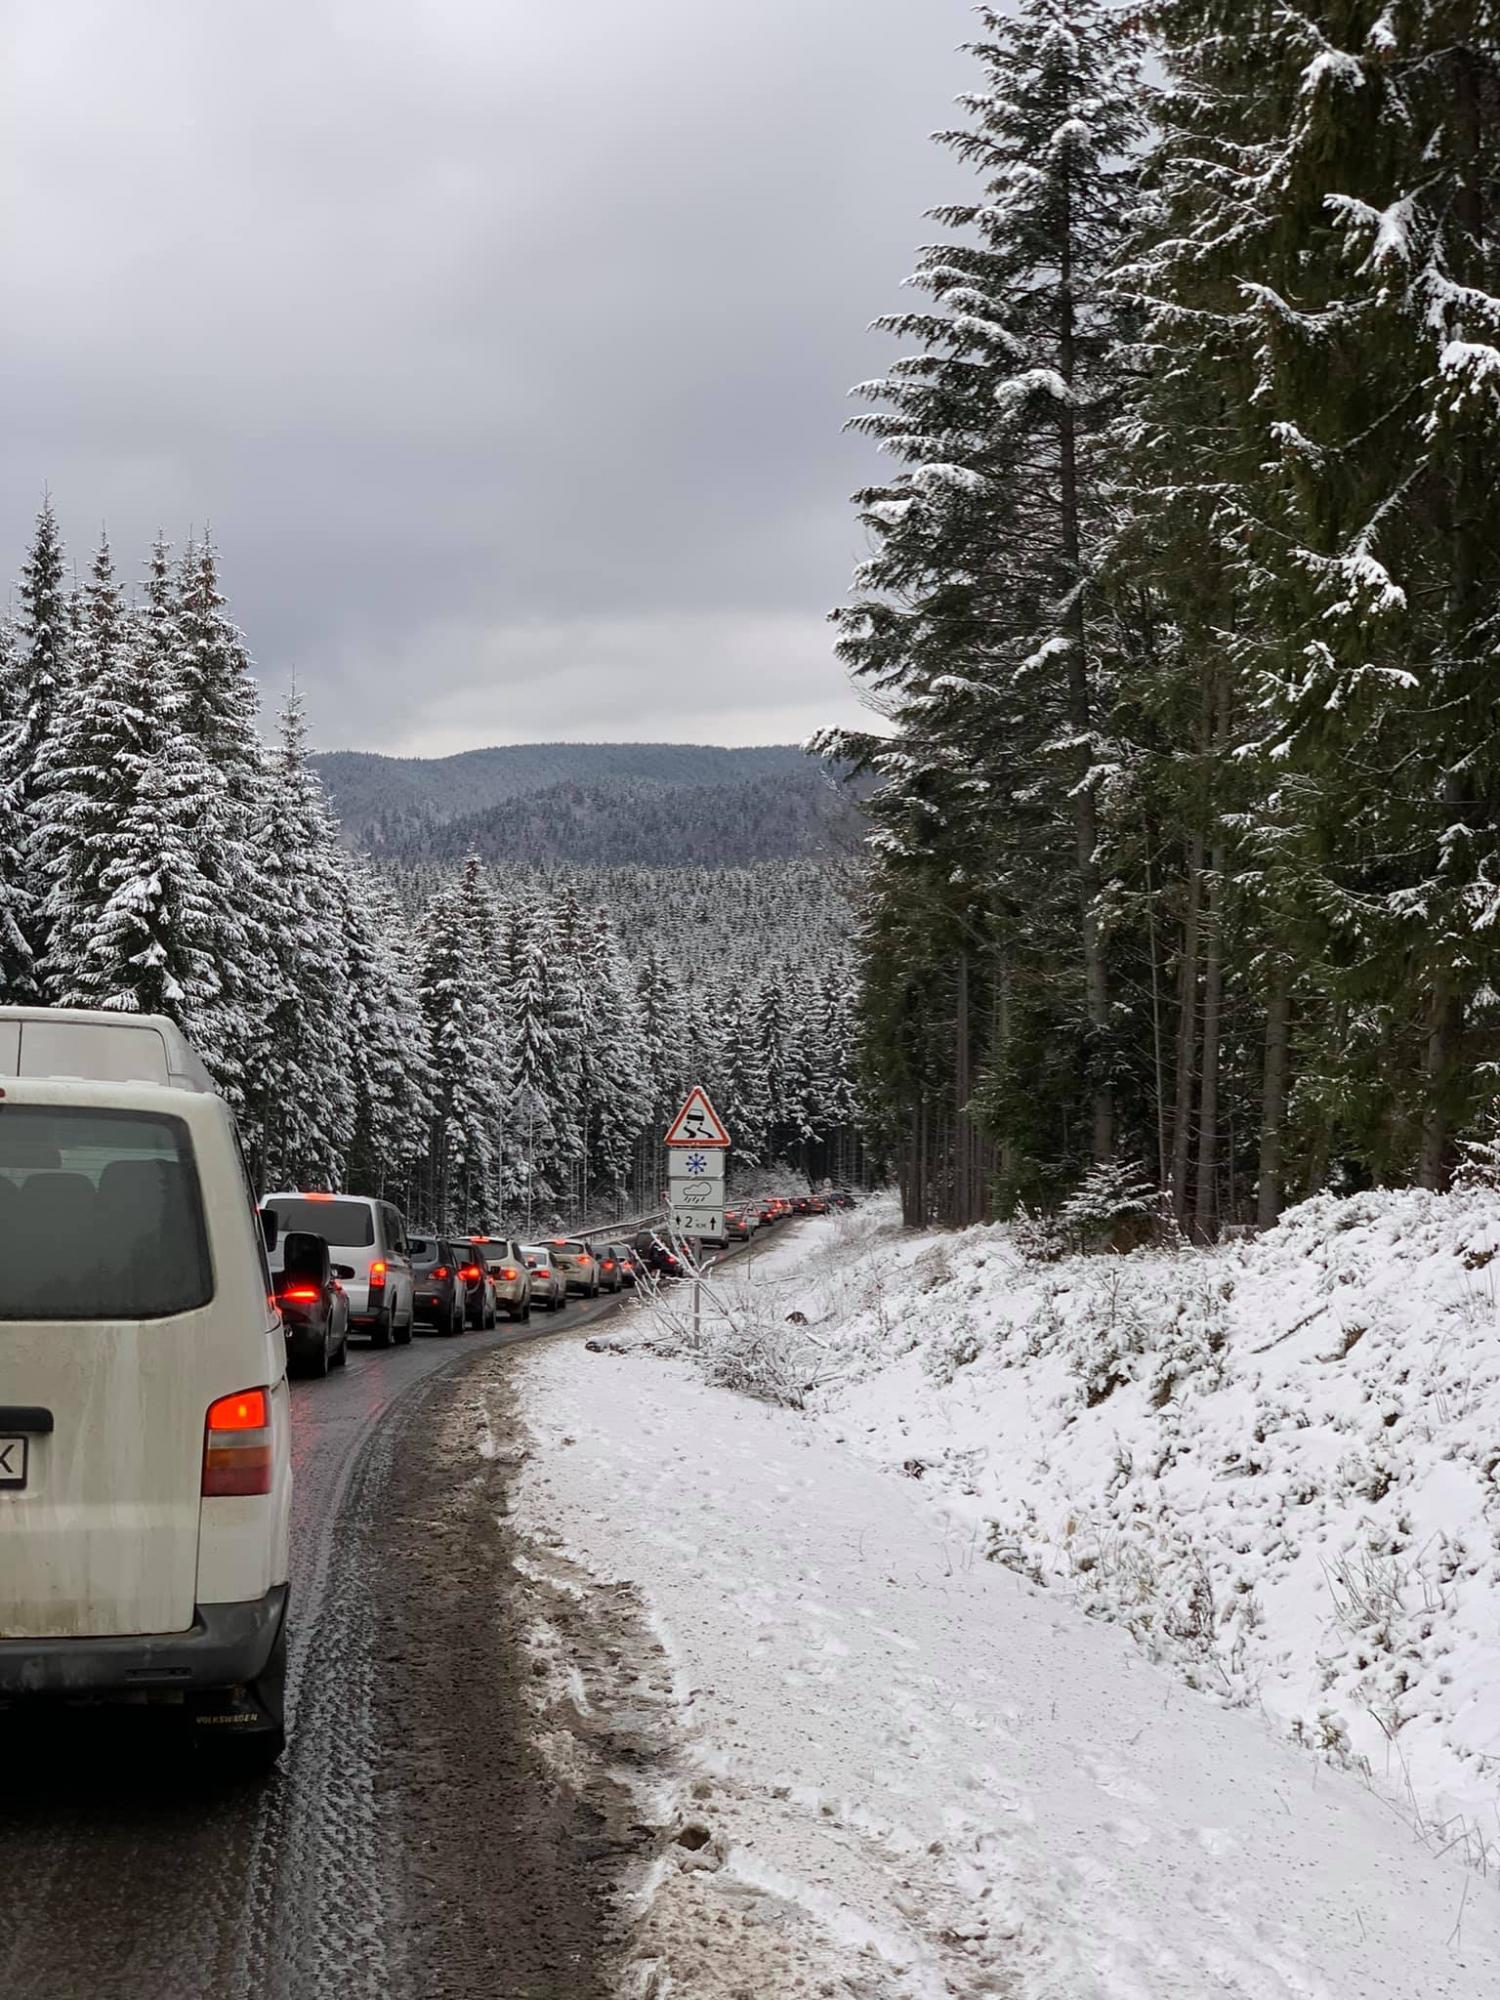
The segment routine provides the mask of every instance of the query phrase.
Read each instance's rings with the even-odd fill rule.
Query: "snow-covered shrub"
[[[1023,1203],[1018,1204],[1010,1220],[1009,1231],[1012,1244],[1025,1261],[1035,1263],[1052,1263],[1062,1259],[1069,1247],[1067,1235],[1054,1216],[1031,1209]]]
[[[1095,1165],[1059,1209],[1056,1220],[1058,1230],[1068,1245],[1079,1250],[1129,1247],[1124,1238],[1136,1243],[1147,1239],[1161,1210],[1161,1193],[1136,1163],[1115,1159]]]

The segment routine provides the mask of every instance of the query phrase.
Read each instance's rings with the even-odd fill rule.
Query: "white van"
[[[296,1231],[322,1236],[335,1263],[343,1268],[342,1287],[348,1298],[350,1330],[368,1333],[375,1348],[411,1343],[415,1321],[415,1279],[404,1219],[392,1204],[371,1197],[315,1191],[277,1191],[264,1196],[262,1209],[277,1219],[278,1239]],[[273,1248],[270,1259],[273,1271],[280,1268],[280,1252]]]
[[[284,1333],[270,1293],[262,1231],[231,1114],[183,1036],[166,1018],[0,1007],[0,1702],[121,1696],[182,1706],[198,1732],[249,1764],[269,1764],[282,1748],[291,1469]]]

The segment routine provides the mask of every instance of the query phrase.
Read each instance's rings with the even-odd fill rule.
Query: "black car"
[[[622,1244],[604,1243],[594,1246],[600,1289],[605,1292],[619,1293],[626,1281],[625,1270],[630,1254]]]
[[[637,1240],[637,1257],[646,1270],[660,1277],[678,1278],[684,1275],[684,1262],[667,1243],[657,1236],[651,1234]]]
[[[408,1237],[414,1283],[414,1317],[420,1323],[433,1326],[441,1333],[451,1336],[463,1332],[466,1316],[466,1288],[461,1275],[469,1246],[463,1246],[464,1255],[460,1255],[460,1247],[448,1240],[429,1236]]]
[[[309,1232],[289,1231],[282,1239],[282,1269],[274,1275],[274,1295],[284,1326],[289,1373],[326,1377],[330,1367],[342,1367],[348,1359],[349,1302],[339,1283],[340,1274],[353,1275],[349,1267],[332,1265],[326,1240]]]

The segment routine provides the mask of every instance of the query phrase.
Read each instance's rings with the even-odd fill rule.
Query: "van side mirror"
[[[261,1228],[265,1247],[268,1252],[275,1250],[279,1236],[279,1217],[275,1211],[261,1209],[259,1212]]]

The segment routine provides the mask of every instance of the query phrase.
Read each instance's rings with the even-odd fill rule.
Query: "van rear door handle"
[[[0,1405],[0,1432],[21,1432],[42,1435],[51,1434],[54,1430],[54,1416],[50,1409],[36,1406],[18,1406]]]

